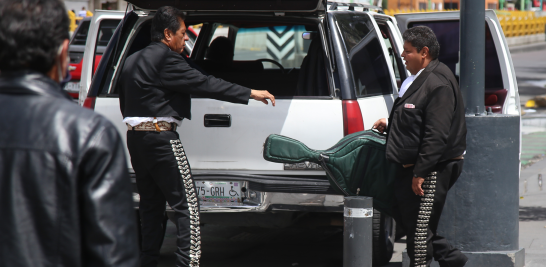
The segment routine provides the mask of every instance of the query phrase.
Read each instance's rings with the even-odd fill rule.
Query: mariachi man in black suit
[[[463,157],[466,147],[466,129],[464,105],[457,81],[451,70],[437,59],[440,48],[435,35],[430,28],[423,26],[409,28],[403,35],[404,43],[402,56],[406,62],[407,69],[412,75],[405,80],[400,89],[399,96],[395,101],[388,122],[384,119],[379,120],[372,126],[382,132],[387,131],[387,140],[386,155],[389,160],[399,164],[400,170],[395,183],[396,212],[397,222],[401,224],[407,235],[407,249],[410,260],[410,266],[429,266],[433,256],[441,266],[457,267],[466,265],[467,257],[458,250],[450,245],[444,237],[437,235],[438,224],[448,191],[460,175],[463,165]]]
[[[162,224],[166,201],[174,211],[175,223],[177,227],[177,266],[199,266],[200,245],[199,207],[194,182],[187,157],[175,128],[180,125],[183,118],[191,119],[190,107],[192,94],[203,96],[234,103],[247,104],[250,98],[268,103],[267,98],[275,105],[275,97],[266,91],[254,90],[205,75],[189,66],[185,59],[180,55],[188,38],[185,34],[184,14],[178,9],[171,7],[163,7],[158,9],[152,21],[152,41],[150,45],[128,57],[124,64],[121,74],[120,95],[120,106],[124,121],[128,125],[127,144],[135,174],[140,197],[139,207],[141,216],[142,238],[142,248],[140,258],[141,266],[156,266],[163,237]]]

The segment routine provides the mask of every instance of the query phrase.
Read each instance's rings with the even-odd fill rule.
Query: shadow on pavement
[[[520,221],[542,221],[546,220],[546,208],[544,207],[520,207],[519,212],[519,217]]]

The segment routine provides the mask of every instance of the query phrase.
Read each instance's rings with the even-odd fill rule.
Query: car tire
[[[374,209],[372,227],[373,231],[372,238],[373,238],[372,243],[372,266],[382,266],[387,264],[391,259],[393,254],[395,238],[396,224],[394,220],[389,216],[378,211]]]

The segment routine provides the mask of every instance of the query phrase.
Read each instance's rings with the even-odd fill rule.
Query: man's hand
[[[380,132],[382,133],[386,130],[387,124],[387,122],[386,118],[383,118],[378,120],[374,123],[372,128],[376,129]]]
[[[266,104],[267,106],[268,102],[267,99],[269,99],[274,107],[275,105],[275,97],[266,90],[256,90],[252,89],[251,92],[250,97],[258,101],[260,101]]]
[[[422,185],[425,179],[420,177],[416,178],[417,177],[413,177],[412,186],[412,188],[413,192],[417,195],[422,196],[424,195],[424,191],[422,189]]]

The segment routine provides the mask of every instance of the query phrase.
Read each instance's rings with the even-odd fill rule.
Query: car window
[[[389,55],[389,59],[392,64],[393,70],[398,87],[400,87],[402,82],[406,77],[405,69],[404,64],[401,57],[401,50],[400,52],[395,44],[394,37],[390,27],[384,22],[378,20],[378,25],[381,32],[382,37],[387,47]]]
[[[108,43],[118,25],[120,21],[120,20],[115,19],[115,20],[106,19],[108,20],[102,20],[100,24],[99,33],[97,39],[97,46],[107,46]]]
[[[280,25],[261,21],[255,22],[247,20],[243,22],[235,21],[231,24],[223,24],[212,21],[188,21],[187,25],[194,31],[197,39],[195,45],[205,47],[205,51],[202,55],[197,53],[199,46],[194,51],[196,56],[186,59],[189,64],[202,73],[250,88],[267,90],[277,97],[302,97],[302,99],[317,97],[330,97],[330,92],[326,72],[326,61],[317,25]],[[129,55],[145,47],[149,42],[150,21],[138,29],[128,50]],[[218,37],[225,37],[231,42],[234,55],[233,59],[222,56],[229,54],[228,45],[214,46],[209,45]],[[278,51],[271,51],[272,41],[285,44],[281,48],[282,55],[278,57]],[[311,32],[312,40],[302,39],[302,32]],[[271,36],[272,32],[283,31],[273,41]],[[195,98],[203,97],[197,94],[191,96]],[[226,44],[226,40],[222,40],[222,44]],[[280,65],[275,64],[268,61],[274,61]]]
[[[438,21],[422,23],[410,23],[407,27],[412,27],[422,25],[430,27],[433,30],[437,37],[440,47],[439,61],[447,65],[459,79],[459,53],[460,49],[459,38],[459,20],[455,21]],[[502,74],[496,48],[488,25],[486,22],[486,30],[485,43],[486,47],[485,52],[485,88],[495,88],[500,89],[504,87],[503,84]]]
[[[353,12],[340,13],[335,13],[335,17],[339,31],[341,34],[348,55],[354,81],[357,97],[362,97],[389,94],[393,92],[391,77],[391,73],[386,62],[385,56],[372,22],[369,16],[365,14],[356,14]]]
[[[355,14],[343,13],[336,13],[335,17],[339,30],[342,35],[344,43],[346,47],[348,53],[350,53],[355,46],[365,37],[373,31],[373,24],[368,15],[353,13]]]
[[[84,20],[86,21],[81,22],[80,26],[78,27],[76,33],[75,31],[74,36],[72,40],[71,41],[70,45],[85,45],[89,29],[90,21],[88,20]]]
[[[302,33],[306,32],[305,25],[278,25],[280,26],[238,28],[231,25],[219,25],[215,30],[210,42],[214,41],[217,37],[226,37],[235,41],[234,46],[234,60],[246,61],[250,60],[267,59],[280,63],[285,68],[300,68],[304,58],[307,54],[311,40],[302,39]],[[263,65],[265,69],[274,69],[279,67],[274,63],[264,61]],[[231,28],[232,36],[229,35]]]
[[[273,60],[282,64],[284,68],[300,68],[304,58],[307,54],[311,40],[302,39],[302,33],[306,31],[305,26],[301,25],[287,25],[285,26],[276,26],[252,28],[239,28],[236,38],[234,56],[234,60],[253,60],[265,58]],[[275,68],[274,64],[269,62],[264,62],[264,68]]]
[[[97,40],[96,40],[94,53],[93,62],[92,76],[94,76],[95,71],[108,44],[120,21],[119,19],[105,19],[100,21],[98,34],[97,35]]]

